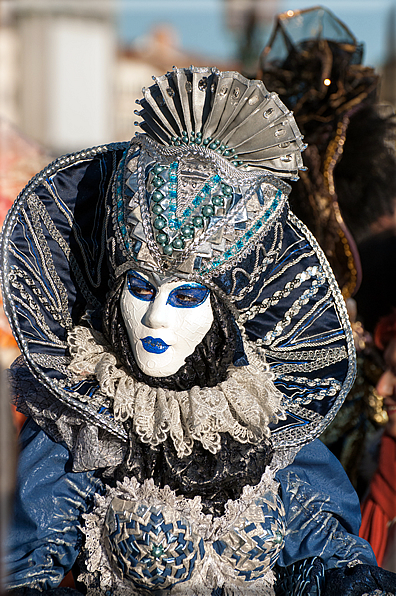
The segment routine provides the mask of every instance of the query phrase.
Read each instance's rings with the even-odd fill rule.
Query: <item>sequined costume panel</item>
[[[84,315],[97,330],[101,328],[100,314],[112,268],[130,267],[132,262],[140,267],[144,255],[136,254],[121,254],[117,242],[125,244],[124,231],[144,224],[147,238],[152,236],[151,215],[143,209],[146,199],[146,181],[138,179],[138,164],[140,159],[155,169],[165,150],[140,140],[130,145],[116,144],[60,158],[34,179],[17,200],[5,224],[3,240],[3,282],[6,308],[23,354],[37,378],[56,399],[122,441],[127,439],[125,428],[114,416],[113,404],[92,377],[74,382],[70,375],[67,337]],[[276,376],[276,385],[284,396],[283,405],[288,417],[272,426],[274,446],[293,446],[314,439],[334,416],[355,376],[354,350],[346,312],[330,268],[315,240],[308,231],[289,211],[287,203],[287,185],[272,175],[256,175],[236,170],[213,154],[210,160],[228,183],[226,193],[233,183],[241,187],[235,206],[231,201],[226,227],[220,230],[221,218],[213,217],[213,256],[219,248],[216,230],[228,239],[229,249],[220,252],[220,261],[208,256],[197,257],[200,269],[183,275],[203,281],[224,299],[230,309],[237,309],[240,332],[249,331],[243,342],[250,341],[259,354],[263,353]],[[183,147],[183,160],[195,163],[194,148]],[[276,201],[276,206],[266,212],[266,201]],[[131,233],[131,242],[142,244],[142,239]],[[246,219],[240,222],[239,203]],[[36,407],[35,418],[43,418]],[[92,217],[86,216],[90,204]],[[259,217],[264,208],[263,221]]]

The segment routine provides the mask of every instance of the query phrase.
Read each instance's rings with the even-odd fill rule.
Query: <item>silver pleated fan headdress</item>
[[[115,279],[130,269],[152,270],[161,274],[174,274],[206,284],[230,307],[244,338],[258,357],[264,353],[282,396],[283,417],[271,425],[273,447],[301,446],[320,434],[338,411],[354,378],[354,349],[345,306],[325,257],[309,231],[289,210],[287,200],[289,185],[280,178],[294,179],[302,165],[303,142],[292,115],[274,93],[268,93],[261,81],[249,81],[237,73],[194,67],[176,70],[156,79],[140,102],[143,134],[139,134],[129,143],[116,143],[65,156],[50,164],[28,184],[13,206],[4,227],[2,241],[2,280],[5,309],[25,360],[41,388],[22,391],[28,411],[56,438],[63,419],[76,430],[62,438],[71,442],[72,453],[78,451],[78,437],[88,432],[93,446],[93,428],[100,428],[95,438],[110,436],[124,445],[128,435],[121,421],[114,418],[113,404],[90,377],[73,384],[67,365],[71,361],[66,337],[84,319],[95,325],[92,313],[102,310]],[[81,419],[89,423],[85,431]]]
[[[138,101],[142,108],[141,112],[135,112],[145,120],[141,128],[161,144],[178,146],[187,145],[206,146],[231,161],[234,166],[242,166],[273,171],[279,176],[294,177],[302,166],[301,151],[303,147],[302,138],[292,114],[275,93],[269,93],[261,81],[248,80],[237,72],[221,72],[214,68],[197,68],[191,67],[187,69],[175,69],[170,73],[154,79],[156,84],[147,89],[143,89],[144,99]]]

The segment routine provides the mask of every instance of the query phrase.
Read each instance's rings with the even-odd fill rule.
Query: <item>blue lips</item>
[[[169,345],[165,343],[162,339],[158,338],[154,338],[150,336],[141,339],[142,344],[144,348],[147,352],[158,354],[164,353],[169,347]]]

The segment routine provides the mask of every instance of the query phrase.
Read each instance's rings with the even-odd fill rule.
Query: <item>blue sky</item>
[[[224,22],[224,0],[119,0],[118,27],[120,37],[125,44],[147,33],[153,25],[163,22],[172,23],[177,30],[182,47],[192,52],[196,52],[214,59],[232,58],[235,54],[235,43],[232,33],[226,29]],[[324,5],[335,13],[351,30],[359,41],[363,41],[365,45],[365,63],[377,67],[382,63],[386,49],[386,42],[389,17],[392,7],[396,7],[396,0],[328,0]],[[290,9],[306,8],[316,6],[319,2],[305,2],[290,0],[267,0],[277,7],[277,13]],[[263,48],[268,38],[270,30],[263,31]]]

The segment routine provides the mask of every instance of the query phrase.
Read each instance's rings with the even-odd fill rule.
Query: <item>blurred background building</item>
[[[0,0],[0,115],[55,155],[106,142],[127,139],[135,132],[135,99],[141,95],[141,87],[150,85],[152,75],[160,75],[175,65],[179,66],[216,64],[221,69],[236,68],[251,76],[255,76],[258,56],[268,38],[275,14],[288,9],[305,8],[314,2],[299,3],[282,0]],[[386,101],[396,102],[396,24],[394,0],[385,0],[375,6],[365,0],[329,1],[325,4],[351,27],[358,39],[366,43],[366,62],[384,69],[383,94]]]

